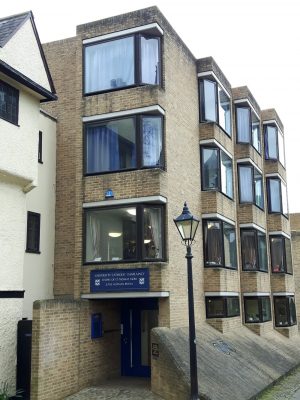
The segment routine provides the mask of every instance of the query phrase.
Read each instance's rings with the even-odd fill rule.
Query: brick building
[[[262,110],[247,87],[233,88],[212,57],[196,59],[157,8],[146,9],[78,26],[76,37],[43,45],[59,98],[58,102],[46,105],[46,110],[57,118],[57,167],[56,234],[54,284],[55,301],[35,302],[33,315],[32,399],[59,399],[83,387],[120,375],[150,376],[150,330],[154,327],[178,328],[187,326],[187,287],[184,252],[172,219],[180,213],[185,199],[192,213],[201,217],[201,223],[193,249],[194,261],[194,286],[196,322],[199,327],[209,324],[223,334],[245,326],[259,338],[269,334],[291,338],[297,335],[289,224],[287,204],[283,124],[274,109]]]

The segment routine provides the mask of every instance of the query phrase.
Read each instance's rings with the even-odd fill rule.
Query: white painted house
[[[40,242],[42,254],[49,256],[50,264],[53,263],[53,247],[54,226],[50,219],[54,217],[55,149],[55,121],[40,111],[40,102],[56,100],[55,91],[31,12],[0,19],[0,205],[0,339],[0,383],[7,381],[13,390],[15,383],[16,363],[17,323],[24,316],[30,318],[32,303],[36,298],[51,298],[52,270],[45,272],[42,264],[43,273],[37,271],[39,261],[31,259],[27,253],[24,261],[26,245],[34,246],[37,232],[36,219],[31,221],[27,227],[27,210],[43,215],[40,225],[42,232]],[[45,139],[43,149],[47,165],[38,162],[40,130]],[[41,169],[54,168],[54,172],[47,173]],[[50,155],[45,147],[49,144],[51,148]],[[46,250],[48,237],[51,249]],[[30,237],[25,238],[29,228]],[[39,186],[44,188],[31,190]],[[49,207],[43,203],[52,203]],[[35,193],[40,192],[40,199]],[[38,291],[33,282],[39,287]],[[41,179],[43,174],[45,181]]]

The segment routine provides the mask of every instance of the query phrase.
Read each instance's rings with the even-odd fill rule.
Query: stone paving
[[[64,400],[110,400],[114,399],[125,400],[162,400],[162,398],[158,396],[153,394],[150,389],[150,380],[142,378],[121,378],[117,380],[111,380],[104,383],[99,387],[92,387],[84,389],[74,395],[68,397]]]

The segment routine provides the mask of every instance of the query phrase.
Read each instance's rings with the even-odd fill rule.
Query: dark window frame
[[[41,214],[39,213],[28,211],[27,214],[27,226],[26,233],[27,231],[26,240],[26,250],[24,250],[28,253],[31,253],[40,254],[40,236],[41,218]],[[37,236],[34,238],[36,242],[36,246],[34,248],[30,248],[29,245],[28,240],[30,232],[29,231],[29,219],[32,218],[32,217],[37,219],[36,231],[33,234]]]
[[[2,119],[14,125],[19,126],[18,124],[19,116],[19,90],[12,86],[6,82],[0,79],[0,89],[2,87],[8,91],[10,91],[12,96],[14,96],[16,104],[16,111],[15,115],[11,115],[11,119],[6,112],[6,116],[4,113],[3,115],[0,108],[0,119]],[[4,97],[7,96],[7,92],[3,92]]]
[[[269,266],[267,261],[267,270],[261,269],[260,264],[261,266],[258,241],[258,237],[259,233],[263,234],[265,236],[266,248],[267,246],[267,239],[266,234],[254,228],[240,228],[240,242],[241,254],[242,266],[242,270],[246,272],[259,272],[268,273],[269,271]],[[242,237],[243,232],[253,232],[255,236],[254,235],[255,241],[255,245],[256,257],[258,261],[258,268],[254,269],[246,269],[245,266],[242,243],[243,243]],[[267,256],[267,260],[268,262],[268,258]]]
[[[206,315],[206,319],[219,318],[231,318],[240,316],[240,301],[239,296],[205,296],[205,305]],[[222,300],[223,304],[223,314],[221,315],[209,315],[208,312],[208,300]],[[239,305],[239,313],[237,314],[232,315],[228,315],[228,299],[238,299]]]
[[[283,131],[281,131],[275,123],[268,123],[263,125],[264,141],[264,157],[266,161],[277,162],[279,162],[284,169],[286,169],[285,145],[285,144]],[[276,129],[276,158],[271,157],[267,156],[267,151],[269,147],[267,143],[267,131],[268,127],[272,127]],[[284,164],[281,162],[279,152],[279,144],[278,135],[281,135],[283,139],[283,143],[284,149],[283,147],[284,155]]]
[[[233,183],[234,178],[233,159],[226,154],[222,149],[215,145],[200,145],[201,168],[201,190],[204,191],[210,192],[211,191],[215,192],[219,192],[231,200],[234,201],[234,181]],[[209,188],[205,189],[204,186],[204,177],[203,156],[203,150],[207,150],[205,149],[213,150],[217,150],[218,154],[218,184],[219,182],[218,187],[217,189],[213,188],[209,189]],[[232,173],[232,197],[229,196],[229,195],[222,191],[222,183],[221,164],[222,160],[221,156],[221,152],[223,153],[231,159]]]
[[[244,319],[246,324],[264,323],[272,320],[271,305],[271,303],[270,296],[244,296]],[[254,300],[254,299],[258,301],[259,319],[259,321],[252,321],[246,320],[246,301],[249,300]],[[262,303],[263,299],[265,299],[269,300],[270,310],[270,319],[264,320],[263,317],[263,307]]]
[[[259,208],[259,209],[263,211],[265,210],[264,185],[263,175],[255,166],[250,163],[239,163],[237,164],[238,172],[237,174],[238,182],[239,204],[252,204]],[[240,179],[240,172],[239,172],[241,167],[246,167],[251,168],[252,184],[252,190],[253,198],[251,202],[247,201],[241,201]],[[255,181],[255,177],[254,168],[261,177],[262,187],[262,191],[263,207],[259,207],[261,206],[256,203],[256,198]]]
[[[258,118],[259,129],[260,147],[260,151],[254,146],[253,142],[253,126],[254,122],[252,117],[252,113],[255,113],[253,108],[245,102],[246,103],[236,103],[235,106],[235,117],[236,137],[236,143],[239,144],[248,144],[252,146],[256,152],[260,155],[262,155],[262,137],[261,120],[262,119]],[[243,141],[239,140],[238,126],[237,123],[237,109],[239,108],[248,109],[250,112],[249,124],[250,138],[250,142]]]
[[[82,233],[83,231],[82,261],[83,265],[106,265],[125,264],[147,262],[157,263],[161,262],[165,262],[167,260],[166,239],[166,209],[165,204],[159,203],[137,203],[131,204],[125,204],[112,206],[83,208],[83,219],[82,217],[83,226]],[[112,210],[114,209],[127,208],[125,207],[136,208],[136,255],[137,255],[136,259],[132,259],[112,261],[86,261],[86,218],[88,211],[99,210]],[[162,240],[161,238],[162,246],[162,257],[152,259],[143,257],[143,242],[142,242],[144,235],[143,228],[144,230],[144,219],[143,212],[144,208],[150,208],[153,207],[159,207],[161,210],[161,219],[162,223],[161,230]]]
[[[205,76],[198,79],[199,100],[199,104],[200,122],[203,123],[213,123],[217,124],[220,129],[232,140],[232,128],[233,124],[232,117],[232,111],[231,98],[229,95],[230,111],[230,132],[228,132],[220,125],[219,120],[219,88],[223,89],[221,85],[209,74]],[[205,111],[204,109],[205,105],[204,82],[205,80],[214,83],[215,87],[215,105],[216,121],[213,121],[205,119]],[[227,97],[227,93],[226,94]]]
[[[290,247],[291,245],[291,239],[286,238],[284,235],[269,235],[270,256],[271,263],[271,267],[272,273],[277,274],[282,274],[293,275],[293,265],[292,263],[291,268],[292,272],[288,272],[287,267],[286,247],[285,244],[285,243],[287,239],[290,243]],[[284,263],[284,271],[274,271],[273,261],[272,252],[271,238],[276,238],[281,239],[281,243],[283,255]],[[291,257],[292,255],[292,250],[291,252]]]
[[[297,325],[297,318],[296,309],[295,296],[293,295],[281,295],[279,296],[273,296],[274,315],[275,327],[288,327],[292,326]],[[279,299],[285,299],[285,305],[288,322],[287,324],[278,324],[276,317],[276,301],[274,301],[278,298]],[[295,308],[295,320],[293,324],[291,321],[291,306],[290,308],[291,301],[289,300],[293,299],[293,303]]]
[[[267,194],[268,212],[269,214],[282,215],[286,218],[289,219],[289,214],[288,197],[287,200],[287,214],[283,213],[283,204],[282,189],[282,185],[284,185],[287,193],[287,189],[286,185],[280,177],[275,176],[273,177],[267,177],[266,180]],[[280,211],[271,211],[271,196],[270,183],[269,185],[270,180],[275,180],[280,182]]]
[[[41,164],[43,164],[43,135],[42,131],[39,131],[38,148],[38,162]]]
[[[105,40],[101,40],[91,43],[83,44],[82,49],[83,70],[82,71],[82,93],[83,97],[86,97],[95,95],[138,87],[142,86],[146,86],[163,87],[162,83],[163,81],[163,56],[162,58],[163,36],[159,33],[155,34],[147,33],[147,31],[142,31],[144,32],[139,32],[125,35],[127,34]],[[107,89],[90,92],[85,91],[85,49],[88,47],[104,43],[115,41],[122,39],[128,38],[133,36],[134,40],[133,50],[134,64],[134,83],[130,85]],[[157,84],[142,83],[141,52],[141,37],[153,38],[158,39],[159,66],[159,83]]]
[[[165,160],[165,120],[163,115],[158,112],[156,113],[150,112],[152,113],[145,113],[128,115],[120,117],[112,118],[90,122],[83,123],[83,174],[85,177],[92,176],[123,172],[134,171],[138,170],[159,169],[163,171],[167,170],[166,169]],[[126,119],[132,118],[134,120],[135,132],[136,156],[136,168],[130,168],[114,170],[110,170],[98,172],[87,172],[87,128],[91,126],[96,126],[110,122],[115,121]],[[156,117],[161,119],[161,131],[162,147],[160,165],[150,166],[143,166],[143,117]]]
[[[220,219],[215,218],[212,218],[208,219],[203,219],[202,225],[203,235],[203,247],[204,263],[204,267],[207,268],[222,268],[232,270],[238,270],[237,249],[237,238],[236,229],[235,225],[231,224]],[[207,245],[205,242],[205,229],[207,225],[210,222],[216,222],[220,223],[221,227],[222,252],[221,256],[222,260],[222,265],[212,265],[208,263],[207,262]],[[236,265],[235,267],[225,266],[225,258],[224,237],[224,223],[233,227],[235,232],[235,238],[236,260]]]

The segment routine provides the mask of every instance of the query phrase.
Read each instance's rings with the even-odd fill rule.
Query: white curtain
[[[100,243],[101,225],[100,218],[97,218],[96,214],[92,213],[91,213],[87,215],[87,230],[88,236],[90,243],[86,243],[91,250],[91,255],[89,258],[87,254],[87,261],[101,261],[101,248]]]
[[[156,38],[148,38],[141,36],[141,54],[142,56],[141,61],[142,79],[142,83],[153,84],[158,84],[160,80],[159,71],[159,40]]]
[[[162,253],[161,232],[162,227],[161,224],[161,209],[155,208],[149,208],[147,211],[149,212],[150,220],[150,225],[152,229],[152,236],[153,244],[155,248],[155,258],[160,258],[162,257]]]
[[[240,200],[242,202],[253,202],[253,186],[252,169],[251,167],[241,166],[239,168],[239,180]]]
[[[238,141],[241,142],[250,143],[250,110],[249,108],[237,107],[237,127]]]
[[[160,166],[160,160],[162,148],[162,121],[160,117],[143,117],[143,166]]]

